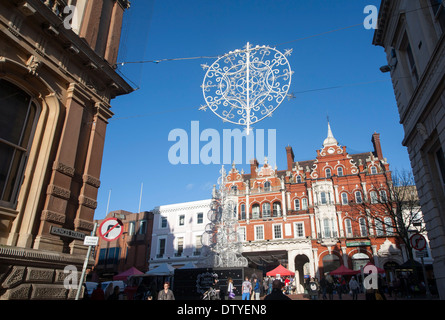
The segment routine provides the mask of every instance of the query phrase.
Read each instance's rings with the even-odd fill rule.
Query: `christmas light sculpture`
[[[224,121],[239,125],[246,126],[247,135],[251,130],[251,125],[270,117],[288,95],[293,72],[286,57],[292,53],[292,49],[288,50],[283,54],[275,49],[267,46],[260,46],[252,47],[248,42],[244,50],[236,50],[221,57],[210,66],[203,64],[203,69],[207,69],[202,86],[203,93],[206,104],[199,109],[202,110],[209,109]]]
[[[202,245],[201,258],[197,265],[204,267],[247,267],[248,263],[247,259],[241,255],[242,249],[242,244],[239,238],[238,229],[238,220],[236,208],[236,202],[230,199],[230,196],[226,186],[226,173],[223,165],[220,174],[222,175],[218,178],[219,190],[214,186],[211,205],[208,215],[210,222],[206,227],[202,239]]]

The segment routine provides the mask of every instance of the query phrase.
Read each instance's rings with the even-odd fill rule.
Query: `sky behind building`
[[[96,214],[95,219],[103,219],[108,211],[120,209],[137,212],[141,201],[141,210],[149,211],[156,206],[211,198],[212,185],[216,184],[221,164],[173,165],[169,162],[168,153],[174,142],[168,141],[168,134],[175,129],[182,129],[190,133],[192,121],[199,121],[200,131],[209,128],[217,129],[222,136],[222,130],[241,128],[229,123],[224,123],[209,110],[199,112],[198,107],[204,104],[201,86],[205,73],[200,64],[212,64],[217,58],[185,59],[166,61],[162,59],[218,56],[244,47],[248,41],[254,45],[268,45],[282,52],[293,48],[293,54],[288,58],[294,74],[290,91],[296,98],[284,101],[272,116],[254,126],[259,129],[276,129],[276,164],[279,170],[286,169],[286,145],[293,146],[296,161],[313,160],[327,135],[327,115],[333,132],[340,145],[346,146],[349,153],[373,152],[371,137],[374,132],[380,133],[383,152],[393,170],[410,169],[408,153],[402,145],[403,129],[400,124],[390,76],[380,72],[379,68],[386,63],[383,49],[372,45],[374,30],[366,30],[362,23],[367,15],[363,11],[367,5],[379,6],[380,0],[297,1],[293,0],[230,0],[218,1],[196,0],[183,1],[179,0],[148,1],[135,0],[127,14],[122,38],[120,62],[161,61],[142,63],[125,63],[118,68],[137,90],[132,94],[115,99],[112,103],[112,110],[115,114],[108,125]],[[246,163],[236,167],[249,173],[251,167]],[[201,141],[200,148],[207,143]],[[264,159],[258,159],[261,165]]]

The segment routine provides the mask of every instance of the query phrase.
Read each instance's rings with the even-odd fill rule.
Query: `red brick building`
[[[376,222],[360,212],[362,202],[371,201],[388,196],[386,187],[391,180],[388,161],[383,156],[379,134],[374,133],[371,140],[374,150],[367,153],[349,154],[344,146],[339,145],[328,124],[328,136],[325,140],[315,159],[296,162],[292,147],[286,147],[287,159],[287,169],[279,171],[270,166],[266,159],[264,165],[260,167],[257,160],[252,160],[250,174],[239,173],[234,164],[228,175],[228,186],[238,201],[239,231],[243,244],[244,254],[255,267],[268,271],[279,263],[285,264],[290,270],[295,271],[297,284],[301,283],[305,274],[319,277],[326,272],[331,271],[342,265],[352,269],[357,269],[369,262],[389,271],[390,267],[405,262],[404,252],[391,227],[382,230],[376,228]],[[382,214],[381,221],[391,221],[389,215]],[[303,287],[297,285],[297,290],[301,292]]]
[[[133,213],[123,210],[111,211],[103,220],[94,221],[100,226],[105,219],[111,218],[117,218],[122,222],[123,231],[121,236],[117,239],[112,241],[107,241],[101,238],[100,239],[94,255],[95,262],[93,270],[89,274],[90,280],[111,280],[113,276],[128,270],[133,267],[144,273],[149,270],[149,260],[153,227],[153,212],[147,212]]]

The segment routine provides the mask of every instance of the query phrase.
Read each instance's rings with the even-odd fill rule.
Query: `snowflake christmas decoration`
[[[202,86],[204,98],[209,109],[224,121],[239,125],[245,126],[248,135],[252,125],[272,115],[288,95],[293,72],[286,57],[291,55],[292,49],[286,50],[284,54],[273,48],[266,46],[260,46],[252,47],[248,42],[245,49],[232,51],[221,57],[210,66],[204,64],[200,65],[206,72]]]

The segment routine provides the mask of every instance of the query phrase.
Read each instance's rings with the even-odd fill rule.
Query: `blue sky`
[[[403,135],[389,73],[382,74],[379,69],[386,61],[383,48],[372,46],[373,30],[366,30],[362,25],[278,46],[278,50],[294,49],[289,61],[294,72],[290,91],[295,93],[295,99],[284,101],[271,117],[256,125],[255,129],[277,129],[277,164],[279,171],[286,168],[286,145],[292,145],[296,161],[314,159],[327,134],[327,114],[335,137],[351,153],[372,151],[371,135],[375,132],[380,133],[384,157],[388,159],[391,169],[411,169],[406,148],[401,145]],[[204,104],[201,87],[205,72],[201,67],[202,63],[212,64],[216,59],[195,59],[157,63],[127,64],[118,68],[138,89],[130,95],[119,97],[112,101],[112,110],[116,115],[110,120],[107,132],[97,210],[94,218],[100,219],[106,215],[108,199],[111,190],[109,211],[122,209],[134,212],[138,210],[142,182],[143,186],[141,210],[150,210],[159,205],[207,199],[219,175],[220,165],[171,165],[167,153],[174,143],[168,141],[169,132],[178,128],[190,132],[191,121],[199,121],[200,129],[215,128],[222,134],[223,129],[236,129],[234,125],[223,122],[210,111],[199,111],[198,107]],[[380,0],[337,0],[333,1],[289,0],[226,0],[222,1],[196,0],[168,0],[156,1],[134,0],[126,18],[120,61],[133,61],[220,55],[236,49],[242,49],[248,41],[255,45],[274,45],[362,23],[366,16],[362,10],[368,5],[379,6]],[[249,172],[249,164],[237,166]]]

